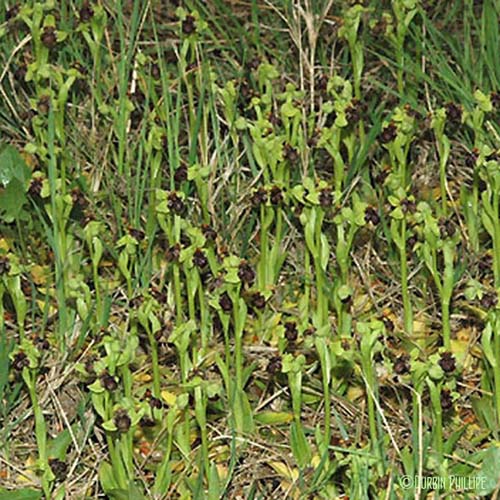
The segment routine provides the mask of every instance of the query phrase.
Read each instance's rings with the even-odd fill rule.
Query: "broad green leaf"
[[[23,206],[26,200],[25,194],[31,174],[30,170],[22,157],[15,147],[5,143],[0,145],[0,217],[4,217],[7,222],[11,222],[20,215]]]
[[[107,494],[112,491],[118,489],[118,484],[115,479],[112,466],[109,462],[103,461],[99,468],[99,480],[103,490]]]
[[[12,490],[0,489],[0,500],[38,500],[42,498],[42,492],[28,488],[24,488],[17,490]]]
[[[255,420],[260,423],[266,425],[278,425],[290,423],[293,419],[293,414],[286,412],[281,412],[265,411],[259,413],[255,415]]]
[[[476,476],[477,480],[476,483],[479,487],[476,491],[481,496],[486,496],[493,492],[498,486],[500,482],[500,469],[498,466],[500,463],[500,447],[496,446],[493,446],[488,449],[484,455],[481,469]]]
[[[60,433],[53,439],[49,440],[48,445],[48,456],[52,458],[56,458],[60,460],[65,460],[67,450],[72,441],[71,435],[69,429],[65,429]]]
[[[290,443],[292,450],[294,456],[296,460],[298,465],[301,469],[305,467],[310,464],[311,456],[311,452],[309,444],[306,439],[302,426],[297,424],[296,422],[293,422],[290,427]]]

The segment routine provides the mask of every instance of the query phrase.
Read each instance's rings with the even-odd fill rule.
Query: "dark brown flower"
[[[180,165],[176,170],[174,174],[174,179],[176,183],[181,183],[186,181],[188,177],[188,171],[186,166],[184,165]]]
[[[266,300],[264,296],[259,292],[255,290],[248,298],[248,302],[249,304],[253,309],[260,310],[264,309],[264,308],[266,304]]]
[[[96,359],[94,355],[92,355],[85,359],[84,366],[86,372],[90,375],[95,375],[95,372],[94,363]]]
[[[320,191],[318,199],[320,204],[322,208],[327,208],[331,206],[333,202],[333,198],[332,191],[330,188],[324,188]]]
[[[373,25],[372,30],[372,32],[375,38],[377,38],[385,34],[387,29],[387,21],[385,18],[381,18],[377,20],[377,22]]]
[[[1,256],[0,254],[0,276],[4,274],[6,274],[10,271],[11,265],[10,267],[10,262],[7,256]]]
[[[318,77],[316,87],[319,92],[326,92],[329,78],[328,75],[323,73]]]
[[[296,323],[292,321],[287,321],[284,326],[285,328],[285,337],[289,342],[293,342],[297,340],[298,336],[298,331]]]
[[[202,232],[205,237],[207,241],[213,242],[216,240],[217,234],[215,230],[208,224],[203,224],[201,227]]]
[[[43,45],[50,49],[55,47],[57,44],[57,33],[55,27],[51,26],[46,26],[43,30],[41,36],[41,41]]]
[[[484,254],[480,259],[478,262],[478,269],[479,272],[482,276],[486,275],[491,272],[493,261],[492,256],[489,254]]]
[[[49,464],[52,471],[57,480],[61,481],[65,479],[66,477],[67,472],[68,468],[67,464],[63,461],[56,458],[52,458],[50,459],[49,460]]]
[[[492,92],[490,95],[491,102],[494,109],[499,110],[500,108],[500,93],[498,92]]]
[[[454,124],[457,124],[461,122],[463,111],[461,106],[451,102],[450,102],[445,105],[446,115],[446,117],[448,121]]]
[[[42,180],[38,178],[34,179],[32,179],[28,192],[30,196],[35,197],[36,197],[40,196],[42,188]]]
[[[205,268],[208,264],[208,260],[205,254],[202,249],[199,248],[195,250],[192,261],[194,265],[200,269],[201,269]]]
[[[456,363],[455,358],[451,352],[443,352],[438,363],[445,373],[452,373],[456,368]]]
[[[160,399],[153,396],[152,395],[149,399],[149,404],[152,409],[161,409],[163,406],[163,404],[161,400]]]
[[[94,15],[94,12],[90,4],[87,0],[85,0],[83,3],[82,7],[79,12],[79,16],[80,22],[84,23],[90,21]]]
[[[44,114],[44,115],[48,113],[50,108],[50,96],[46,95],[43,95],[38,102],[37,107],[39,113]]]
[[[211,323],[212,323],[213,333],[217,335],[223,332],[223,325],[218,315],[213,315]]]
[[[383,322],[385,327],[388,332],[393,332],[394,330],[394,322],[388,317],[384,316],[383,318],[382,316],[382,322]]]
[[[399,356],[394,363],[394,372],[399,375],[406,374],[410,369],[409,361],[409,357],[410,356],[402,354],[404,355]]]
[[[389,483],[389,474],[386,474],[386,475],[379,477],[376,482],[376,485],[379,491],[382,491],[387,490]]]
[[[27,74],[27,65],[23,64],[16,68],[16,69],[14,73],[14,76],[17,82],[24,82]]]
[[[175,191],[174,191],[169,194],[168,199],[167,205],[170,210],[175,214],[177,215],[181,215],[184,211],[185,209],[185,205],[183,201],[178,195]]]
[[[127,432],[130,428],[131,424],[131,420],[129,416],[125,410],[118,410],[115,415],[114,420],[114,422],[119,432],[123,433]]]
[[[251,97],[252,93],[252,90],[248,81],[247,79],[241,81],[239,88],[239,93],[241,97],[245,100],[250,97]]]
[[[259,188],[253,193],[251,197],[251,202],[252,206],[257,207],[267,202],[267,194],[266,190],[262,187]]]
[[[38,350],[48,350],[50,347],[48,340],[37,335],[33,340],[33,342],[35,346]]]
[[[337,117],[337,115],[336,111],[332,110],[326,117],[325,122],[325,127],[328,128],[332,127],[334,124]]]
[[[182,31],[185,35],[189,35],[193,33],[196,29],[196,24],[195,19],[193,16],[189,15],[188,14],[182,23]]]
[[[479,152],[475,147],[471,152],[466,154],[465,159],[465,165],[469,168],[473,169],[475,167],[477,160],[479,156]]]
[[[500,161],[500,151],[495,151],[484,158],[487,161]]]
[[[411,252],[413,249],[418,240],[416,236],[414,234],[409,237],[408,238],[406,242],[406,247],[409,252]]]
[[[180,254],[181,248],[179,243],[175,243],[175,244],[168,248],[165,255],[167,261],[170,262],[174,262],[178,261]]]
[[[450,219],[447,219],[441,218],[439,222],[439,225],[440,235],[442,239],[451,238],[455,233],[455,227]]]
[[[129,227],[129,233],[131,237],[139,241],[143,240],[145,237],[145,233],[143,230],[134,228],[133,227]]]
[[[12,364],[13,369],[17,371],[21,371],[25,367],[29,367],[29,360],[24,352],[20,351],[14,357]]]
[[[20,10],[20,5],[18,4],[14,4],[13,6],[6,11],[5,17],[6,21],[9,21],[15,18],[19,14]]]
[[[413,201],[406,198],[400,201],[401,208],[404,214],[411,213],[415,213],[416,209],[416,203]]]
[[[141,427],[146,428],[151,428],[155,426],[156,424],[154,420],[148,417],[142,417],[139,423]]]
[[[306,337],[314,335],[315,331],[316,331],[314,327],[309,327],[305,329],[303,333],[303,336]]]
[[[104,373],[100,378],[101,383],[104,388],[109,391],[112,392],[116,390],[118,386],[118,384],[115,378],[108,373]]]
[[[71,196],[74,207],[75,206],[82,210],[83,210],[88,206],[88,202],[81,190],[77,187],[76,187],[71,190]]]
[[[232,300],[227,292],[225,292],[220,296],[219,300],[219,304],[221,308],[225,313],[229,313],[231,312],[233,307],[233,303]]]
[[[345,112],[347,121],[349,125],[358,123],[361,118],[361,112],[363,111],[361,103],[357,99],[353,99],[352,103],[346,108]]]
[[[86,76],[88,74],[88,70],[80,61],[76,61],[71,64],[71,68],[76,69],[82,76]]]
[[[297,150],[294,148],[289,144],[285,144],[283,148],[283,156],[286,160],[292,164],[296,163],[299,159],[300,158]]]
[[[282,368],[282,361],[280,356],[273,356],[269,361],[266,369],[267,371],[270,375],[274,375],[280,372]]]
[[[243,283],[251,286],[255,280],[256,274],[254,270],[250,264],[246,260],[239,263],[238,276]]]
[[[271,188],[270,195],[270,202],[274,205],[278,205],[283,202],[283,194],[281,188],[278,186],[274,186]]]
[[[346,338],[343,338],[341,341],[341,346],[344,351],[350,351],[352,347],[351,344],[351,340]]]
[[[447,389],[443,389],[441,392],[440,397],[440,401],[442,410],[447,411],[449,411],[453,406],[453,400],[450,391]]]
[[[268,117],[269,122],[274,126],[272,127],[279,127],[282,125],[282,121],[280,117],[275,113],[271,112]]]
[[[378,225],[380,221],[380,217],[378,211],[378,210],[373,207],[370,206],[366,208],[365,213],[365,222],[370,223],[370,222],[374,225]]]
[[[488,292],[490,293],[485,293],[482,297],[480,301],[481,306],[485,309],[487,310],[491,309],[495,307],[498,301],[498,297],[496,293]]]
[[[382,131],[379,136],[379,140],[382,144],[386,144],[392,141],[396,138],[397,134],[397,128],[395,124],[396,123],[391,122],[390,124],[385,127]]]

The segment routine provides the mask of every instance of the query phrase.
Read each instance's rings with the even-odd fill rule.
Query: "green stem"
[[[380,452],[379,448],[378,439],[376,417],[375,407],[374,400],[375,395],[374,386],[374,380],[372,367],[370,359],[370,363],[365,372],[367,377],[367,383],[370,389],[370,393],[368,396],[368,407],[369,425],[370,433],[372,444],[372,449],[377,452]]]
[[[156,339],[154,335],[151,331],[148,331],[148,335],[151,349],[152,362],[153,376],[153,393],[154,397],[158,398],[160,397],[161,387],[160,381],[161,379],[160,375],[159,362],[157,343]]]
[[[451,347],[451,339],[450,341],[451,336],[450,315],[450,304],[448,300],[443,300],[442,305],[442,322],[443,340],[443,344],[446,350],[450,351]]]
[[[331,437],[331,405],[329,375],[328,371],[330,367],[329,363],[326,363],[326,360],[322,359],[321,364],[323,384],[324,415],[324,440],[325,446],[329,445]]]
[[[499,329],[500,325],[500,318],[497,317],[496,321],[494,323],[494,329],[493,333],[494,337],[494,344],[495,348],[494,351],[496,356],[497,362],[495,367],[494,365],[494,372],[495,394],[496,406],[497,422],[500,427],[500,362],[497,361],[500,360],[500,333]]]
[[[51,486],[46,477],[45,473],[49,468],[47,449],[47,442],[46,425],[42,410],[40,408],[36,392],[36,374],[32,372],[29,368],[25,368],[23,375],[24,380],[28,388],[33,409],[35,422],[35,433],[40,462],[44,472],[42,480],[42,485],[44,493],[47,499],[51,499]]]
[[[176,322],[177,325],[181,324],[183,316],[182,311],[183,313],[183,307],[181,290],[180,271],[178,263],[173,263],[173,274],[174,290],[175,300]]]
[[[446,161],[441,152],[440,165],[440,187],[441,193],[442,213],[444,217],[447,217],[447,203],[446,180]]]
[[[268,236],[267,229],[264,225],[266,214],[267,207],[263,204],[260,209],[260,221],[261,225],[260,236],[260,251],[259,274],[259,286],[261,290],[267,289],[268,279],[267,273],[268,259]]]
[[[493,213],[495,214],[494,223],[493,251],[493,267],[495,288],[500,289],[500,216],[500,193],[496,190],[494,190],[493,195]]]
[[[243,361],[242,344],[243,330],[237,327],[239,320],[237,316],[239,313],[239,307],[235,305],[233,311],[234,315],[235,329],[235,359],[236,381],[236,386],[238,390],[243,390]]]
[[[397,45],[396,50],[397,66],[397,85],[398,93],[402,95],[404,91],[404,35],[398,35]]]
[[[404,324],[405,330],[408,335],[412,335],[413,331],[413,315],[411,302],[409,293],[408,280],[408,268],[406,246],[406,220],[404,217],[401,222],[401,240],[400,255],[401,277],[402,295],[404,315]]]

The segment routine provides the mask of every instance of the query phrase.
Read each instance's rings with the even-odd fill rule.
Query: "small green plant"
[[[305,435],[300,416],[301,414],[301,403],[302,399],[301,395],[302,387],[302,370],[305,363],[305,359],[303,355],[296,357],[290,354],[286,354],[283,358],[283,364],[282,371],[288,375],[288,381],[291,394],[294,419],[290,426],[290,440],[293,454],[297,463],[301,469],[305,468],[310,462],[311,458],[311,452],[307,441]]]
[[[419,246],[419,251],[433,279],[440,298],[442,317],[442,328],[443,344],[446,349],[450,350],[451,342],[450,309],[454,286],[458,278],[457,255],[457,247],[460,241],[460,235],[450,220],[442,220],[440,226],[433,215],[431,209],[427,203],[421,201],[418,206],[417,220],[422,223],[422,229],[424,240]],[[442,254],[442,265],[438,261],[438,254]]]
[[[42,490],[46,498],[50,498],[55,477],[50,466],[47,445],[47,427],[45,418],[41,407],[39,401],[37,390],[37,380],[40,375],[40,352],[29,340],[25,339],[21,341],[18,351],[12,351],[10,357],[13,368],[20,373],[28,391],[33,410],[35,423],[35,434],[38,451],[38,459],[35,466],[41,475]]]
[[[411,23],[413,19],[418,12],[419,4],[419,0],[392,0],[392,7],[395,19],[396,28],[389,29],[387,34],[390,41],[394,46],[396,62],[397,88],[400,95],[403,95],[405,84],[405,49],[404,51],[405,40]]]

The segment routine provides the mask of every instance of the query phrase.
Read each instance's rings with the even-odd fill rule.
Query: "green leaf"
[[[217,469],[216,464],[212,462],[210,469],[208,480],[208,500],[219,500],[221,497],[221,487],[220,480]]]
[[[484,329],[482,335],[482,345],[484,357],[485,357],[494,369],[497,365],[497,361],[492,345],[493,328],[491,323],[488,323]]]
[[[18,179],[21,183],[25,183],[30,179],[31,175],[30,169],[29,169],[24,160],[16,148],[8,144],[0,144],[0,181],[5,188],[13,179]]]
[[[43,492],[27,488],[17,490],[11,491],[13,490],[0,489],[0,500],[38,500],[42,498],[42,493]]]
[[[69,429],[65,429],[60,433],[53,439],[49,440],[48,445],[48,456],[52,458],[56,458],[60,460],[65,460],[67,450],[72,441],[71,435]]]
[[[103,461],[100,466],[98,474],[100,483],[105,493],[109,495],[111,491],[118,489],[118,484],[114,476],[113,472],[113,468],[109,462]]]
[[[278,425],[290,423],[293,419],[293,414],[286,412],[281,412],[265,411],[259,413],[255,416],[255,420],[260,423],[266,425]]]
[[[353,292],[353,291],[352,287],[346,284],[344,284],[339,287],[337,291],[337,294],[340,299],[341,300],[345,300],[352,296]]]
[[[31,172],[24,160],[16,148],[8,144],[0,144],[0,217],[4,218],[6,222],[11,222],[19,216],[26,199],[25,193],[31,176]]]
[[[102,427],[106,430],[112,432],[113,432],[117,431],[117,427],[113,420],[109,420],[105,422],[103,422]]]
[[[235,388],[234,404],[233,409],[233,414],[237,431],[241,433],[249,433],[253,432],[254,428],[253,415],[252,409],[249,402],[247,397],[244,391]]]
[[[496,446],[491,446],[485,453],[483,459],[482,466],[476,477],[477,479],[476,484],[478,485],[477,492],[480,496],[486,496],[493,492],[500,482],[500,470],[498,466],[500,462],[500,448]]]
[[[311,451],[309,445],[307,441],[302,427],[295,422],[293,422],[290,427],[290,442],[293,454],[296,460],[298,465],[301,469],[305,467],[310,463],[311,457]]]

